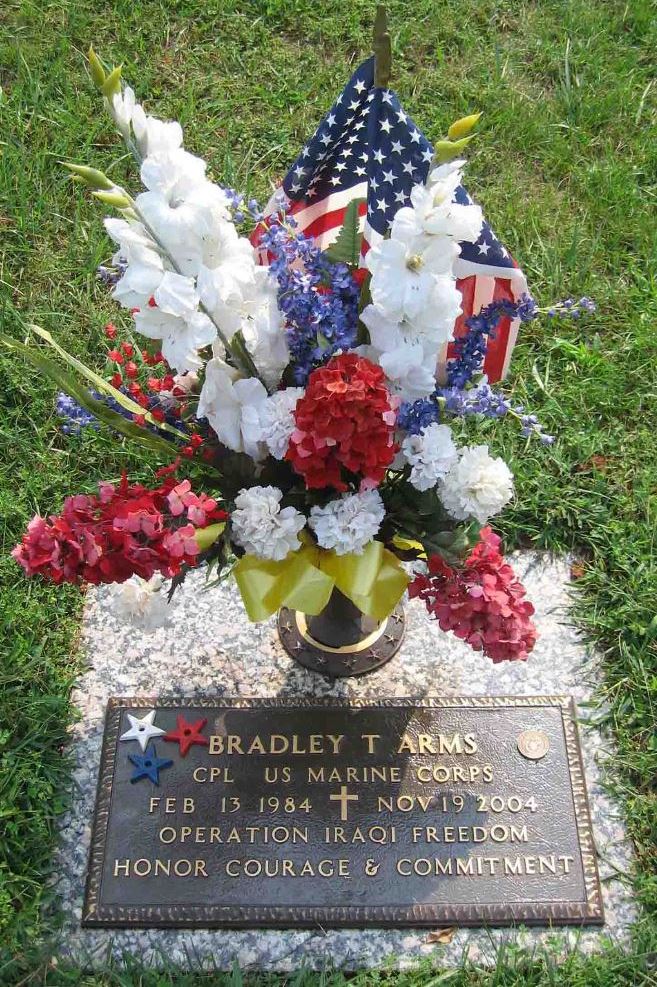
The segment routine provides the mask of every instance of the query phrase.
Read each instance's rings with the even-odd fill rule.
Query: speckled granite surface
[[[273,622],[249,625],[233,585],[203,591],[203,573],[195,573],[177,594],[168,626],[146,635],[116,621],[107,606],[108,590],[91,590],[86,604],[82,645],[90,665],[73,697],[83,716],[71,733],[75,761],[73,806],[61,823],[61,845],[55,865],[56,886],[66,917],[58,951],[90,965],[104,961],[110,951],[118,957],[128,952],[153,966],[165,958],[189,968],[204,965],[228,969],[236,960],[243,969],[293,970],[299,966],[357,968],[388,963],[405,967],[428,955],[436,965],[457,964],[467,950],[473,960],[494,962],[494,951],[504,939],[536,947],[549,941],[553,949],[576,943],[586,953],[600,947],[601,935],[625,941],[636,912],[625,880],[632,858],[618,809],[601,788],[600,767],[609,743],[596,729],[582,725],[581,738],[605,903],[606,923],[604,929],[457,930],[447,946],[431,943],[426,929],[301,931],[255,930],[81,930],[80,918],[106,702],[110,695],[174,695],[379,697],[384,696],[573,694],[585,722],[597,672],[596,663],[567,621],[569,563],[524,552],[513,561],[536,607],[540,640],[529,662],[495,665],[439,630],[416,600],[407,606],[407,638],[398,655],[379,671],[359,679],[330,681],[293,664],[278,643]]]

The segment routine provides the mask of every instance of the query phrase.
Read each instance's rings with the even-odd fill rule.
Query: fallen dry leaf
[[[426,943],[435,943],[447,945],[451,942],[458,927],[446,927],[448,928],[437,929],[430,931],[427,936]]]

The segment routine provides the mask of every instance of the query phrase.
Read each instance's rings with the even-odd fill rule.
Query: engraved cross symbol
[[[348,790],[346,786],[342,785],[339,794],[332,794],[329,796],[330,800],[341,802],[340,809],[340,815],[341,821],[348,821],[348,801],[358,801],[360,797],[356,794],[348,794]]]

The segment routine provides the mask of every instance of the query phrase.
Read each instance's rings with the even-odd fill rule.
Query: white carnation
[[[451,516],[459,520],[475,517],[480,523],[485,523],[490,517],[500,512],[513,496],[513,475],[504,461],[500,458],[490,456],[486,445],[464,447],[460,450],[459,459],[445,476],[439,487],[439,496],[445,508]]]
[[[259,407],[259,414],[262,431],[261,438],[266,444],[270,454],[279,460],[284,459],[292,433],[296,427],[294,413],[297,403],[304,393],[304,389],[300,387],[290,387],[270,395]]]
[[[117,617],[143,630],[153,630],[166,624],[171,614],[171,606],[167,603],[166,594],[162,589],[165,580],[159,573],[147,580],[135,575],[121,584],[110,587],[111,608]]]
[[[458,456],[457,449],[453,441],[451,429],[447,425],[432,423],[419,434],[406,436],[402,444],[402,451],[407,461],[411,466],[410,482],[416,489],[423,491],[434,487],[438,481],[446,475],[455,464]]]
[[[334,549],[338,556],[350,553],[361,554],[366,545],[375,537],[385,516],[385,508],[379,492],[374,489],[355,494],[346,494],[322,507],[314,506],[311,510],[309,525],[315,533],[319,546],[328,549]]]
[[[235,509],[231,515],[232,532],[235,542],[247,552],[261,558],[281,561],[291,552],[297,550],[301,544],[297,536],[304,526],[306,518],[294,508],[290,506],[281,509],[280,504],[283,495],[280,489],[272,486],[256,486],[251,488],[241,490],[235,501]]]

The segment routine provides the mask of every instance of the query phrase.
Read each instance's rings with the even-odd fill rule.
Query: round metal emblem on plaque
[[[547,734],[539,730],[526,730],[519,735],[517,739],[517,746],[519,751],[525,758],[533,760],[538,760],[542,758],[547,754],[550,745]]]

